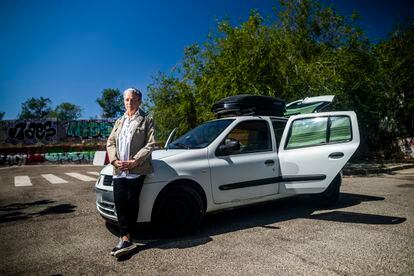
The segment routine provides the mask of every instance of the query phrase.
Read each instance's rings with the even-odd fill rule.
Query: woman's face
[[[124,102],[125,108],[127,112],[129,115],[133,115],[138,109],[141,103],[141,100],[135,93],[129,92],[124,95]]]

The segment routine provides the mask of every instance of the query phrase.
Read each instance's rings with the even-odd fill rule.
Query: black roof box
[[[251,95],[246,94],[242,95],[231,96],[223,99],[215,103],[212,108],[212,112],[214,112],[217,117],[239,116],[244,115],[253,115],[276,116],[283,116],[285,109],[285,102],[279,99],[269,96]]]

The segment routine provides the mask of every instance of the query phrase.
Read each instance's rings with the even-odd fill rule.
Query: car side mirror
[[[224,155],[235,154],[239,152],[240,150],[240,143],[239,141],[234,139],[228,138],[227,140],[226,138],[224,144],[220,145],[218,149],[218,155]]]

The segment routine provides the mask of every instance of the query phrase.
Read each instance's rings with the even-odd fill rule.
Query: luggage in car
[[[252,95],[238,95],[225,98],[215,103],[212,108],[212,112],[218,117],[238,116],[245,115],[252,115],[275,116],[283,116],[285,109],[285,102],[279,99],[272,97],[268,96]]]

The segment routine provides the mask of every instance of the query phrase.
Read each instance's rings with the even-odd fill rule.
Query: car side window
[[[330,117],[330,133],[329,142],[344,142],[352,140],[351,123],[349,117],[341,116],[343,117]]]
[[[283,133],[286,125],[287,121],[280,121],[272,120],[272,124],[276,140],[277,150],[279,147],[279,146],[281,139]]]
[[[227,135],[225,139],[232,139],[236,140],[240,142],[240,150],[237,154],[251,153],[254,152],[271,151],[272,149],[271,139],[270,135],[269,126],[267,122],[263,120],[251,120],[249,121],[245,121],[240,123]]]
[[[346,116],[330,116],[328,117],[305,118],[294,120],[289,131],[289,136],[285,148],[289,149],[313,146],[322,145],[330,143],[338,143],[352,141],[352,135],[350,118]]]

